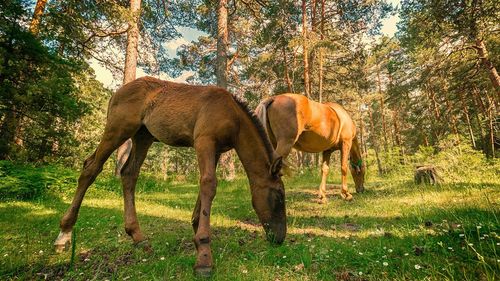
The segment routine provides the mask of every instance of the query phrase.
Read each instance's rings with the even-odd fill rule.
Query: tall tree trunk
[[[290,93],[292,93],[292,83],[289,74],[288,69],[288,65],[286,53],[286,48],[284,45],[282,49],[283,60],[284,66],[285,78],[287,85],[289,94]]]
[[[306,0],[302,0],[302,26],[303,46],[304,68],[304,92],[307,97],[310,98],[310,94],[309,69],[308,55],[307,28],[307,19]]]
[[[375,153],[377,164],[378,171],[379,175],[382,175],[383,171],[380,158],[379,155],[379,148],[377,140],[376,142],[375,131],[374,127],[373,116],[370,107],[368,107],[368,110],[370,122],[370,128],[371,132],[370,133],[370,137],[371,137]]]
[[[460,97],[463,109],[464,115],[465,115],[469,133],[473,147],[476,148],[476,143],[472,127],[471,123],[470,116],[464,97],[462,93],[460,93]]]
[[[319,102],[322,103],[323,101],[323,52],[324,52],[323,48],[319,48],[319,77],[318,81],[319,87],[318,92],[319,90],[318,96],[319,94]],[[325,0],[321,0],[321,4],[320,35],[320,40],[323,41],[324,39],[324,28],[325,12],[324,7],[325,9]]]
[[[479,58],[480,59],[483,66],[488,73],[492,84],[495,91],[496,91],[497,95],[500,93],[500,77],[496,69],[493,64],[489,59],[487,50],[483,40],[481,39],[476,39],[475,43],[475,47],[477,51]]]
[[[456,118],[452,111],[452,108],[450,103],[448,99],[446,97],[445,99],[445,104],[447,108],[447,113],[450,118],[452,127],[453,134],[457,135],[459,134],[456,122]],[[458,140],[459,142],[459,139]]]
[[[45,9],[46,4],[48,0],[37,0],[37,1],[32,19],[30,25],[30,32],[36,36],[37,35],[38,35],[41,18]]]
[[[393,120],[394,132],[395,138],[394,136],[395,142],[400,151],[400,163],[403,164],[405,163],[405,152],[403,144],[402,146],[402,141],[399,123],[399,112],[398,110],[394,110],[393,113]]]
[[[313,48],[310,55],[308,65],[309,63],[309,92],[312,98],[314,98],[313,94],[314,94],[313,88],[314,80],[313,69],[314,71],[314,65],[316,57],[316,53]],[[314,36],[317,30],[317,22],[316,18],[317,4],[317,0],[311,0],[311,29],[313,36]]]
[[[363,155],[366,155],[367,153],[364,137],[364,128],[363,115],[363,111],[361,110],[361,106],[359,106],[359,118],[360,130],[359,134],[360,136],[360,140],[361,150]]]
[[[124,68],[124,72],[123,85],[135,80],[136,76],[137,61],[138,53],[138,47],[139,31],[138,24],[140,17],[141,0],[130,0],[130,11],[132,15],[131,19],[128,24],[129,24],[129,28],[127,34],[127,44],[125,64]],[[129,138],[125,143],[120,146],[117,151],[117,159],[115,169],[115,175],[120,176],[121,170],[127,159],[129,154],[132,147],[132,142]]]
[[[387,152],[388,150],[387,130],[387,127],[385,117],[385,111],[384,98],[381,85],[380,71],[380,67],[381,66],[377,65],[377,78],[378,92],[380,96],[380,111],[382,124],[383,132],[384,146],[384,151]]]
[[[476,110],[474,110],[477,124],[479,129],[480,134],[480,138],[482,146],[481,148],[485,154],[486,152],[487,154],[487,149],[486,145],[484,141],[486,137],[485,136],[485,131],[483,127],[481,118],[480,113],[480,109],[482,108],[484,114],[484,107],[477,91],[477,89],[473,89],[473,100],[475,104]]]
[[[227,4],[227,0],[219,0],[218,7],[218,15],[217,38],[217,59],[216,57],[217,64],[216,71],[217,85],[223,88],[227,88],[227,60],[228,38],[228,21]]]
[[[494,121],[495,116],[494,111],[494,103],[491,97],[487,96],[488,104],[488,109],[489,129],[489,144],[492,158],[495,158],[495,131],[493,123]]]
[[[227,8],[228,4],[228,0],[219,0],[218,5],[218,14],[217,37],[217,54],[216,61],[217,65],[216,70],[217,86],[227,89],[228,83],[228,62],[227,58],[228,48],[228,13]],[[233,159],[233,150],[222,154],[220,160],[221,165],[223,169],[223,175],[225,179],[231,180],[235,178],[235,167]]]

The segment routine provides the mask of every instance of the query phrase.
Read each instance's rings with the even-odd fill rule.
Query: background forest
[[[231,237],[227,245],[237,259],[228,261],[223,250],[216,257],[220,280],[234,280],[222,262],[253,280],[321,279],[360,280],[405,279],[496,280],[500,271],[498,221],[500,160],[500,74],[500,1],[490,0],[275,0],[4,0],[0,2],[0,228],[6,229],[16,224],[13,214],[37,225],[35,231],[26,224],[0,235],[6,242],[0,250],[0,274],[13,279],[78,279],[86,277],[120,279],[190,279],[191,252],[182,237],[165,235],[156,247],[160,251],[177,251],[165,266],[149,264],[141,254],[131,254],[122,245],[103,243],[104,230],[120,238],[123,231],[105,229],[99,234],[90,234],[91,241],[76,267],[86,273],[82,276],[55,257],[43,253],[55,236],[55,225],[73,193],[79,168],[98,144],[106,120],[107,102],[118,87],[144,75],[202,85],[217,84],[246,101],[253,110],[263,98],[288,92],[301,93],[318,102],[334,101],[344,106],[355,121],[367,168],[367,193],[358,195],[354,205],[343,205],[335,200],[326,212],[298,189],[315,190],[319,179],[319,155],[295,151],[288,157],[295,173],[286,180],[292,244],[264,252],[264,242],[245,242],[249,233],[233,226],[254,220],[249,202],[239,191],[246,182],[238,156],[231,152],[221,158],[220,172],[222,191],[217,196],[227,196],[228,206],[215,205],[215,225],[220,228],[217,235]],[[194,150],[154,143],[142,168],[145,179],[137,188],[144,207],[139,210],[152,232],[158,224],[190,238],[189,217],[194,200],[198,170]],[[125,146],[107,163],[96,190],[89,193],[92,210],[85,224],[97,227],[104,217],[121,228],[120,196],[114,170],[122,164]],[[413,172],[417,165],[434,165],[442,181],[440,186],[427,189],[413,185]],[[329,252],[312,252],[315,247],[340,247],[331,267],[313,266],[331,258]],[[380,32],[385,18],[397,16],[397,32],[391,37]],[[22,249],[16,256],[11,254],[33,237],[40,240],[28,258]],[[87,255],[105,256],[108,252],[117,254],[94,263],[84,263]],[[333,154],[333,177],[339,183],[339,155]],[[167,196],[170,201],[159,207],[153,196]],[[389,257],[398,266],[390,269],[379,256]],[[160,222],[153,220],[165,215],[165,207],[174,215]],[[360,262],[341,257],[343,252],[360,257]],[[109,85],[101,83],[103,72],[111,74]],[[154,272],[149,275],[137,275],[137,270]],[[408,253],[416,255],[409,261],[403,261]],[[30,215],[29,209],[43,215]],[[21,229],[29,233],[20,238]],[[189,197],[183,188],[191,188]]]
[[[441,142],[453,134],[456,143],[464,142],[491,158],[498,156],[498,129],[499,77],[495,67],[499,64],[499,4],[495,1],[402,1],[397,8],[383,1],[180,1],[13,1],[1,2],[0,74],[1,78],[0,121],[0,158],[26,162],[59,162],[78,166],[98,143],[106,113],[106,107],[111,91],[98,82],[90,63],[98,63],[112,71],[115,80],[127,82],[135,78],[137,68],[149,75],[163,78],[183,76],[190,84],[217,84],[248,101],[253,109],[264,97],[287,92],[303,93],[316,101],[335,101],[345,106],[356,121],[364,152],[368,157],[373,158],[380,174],[392,168],[394,158],[403,163],[423,146],[438,149]],[[159,144],[149,156],[148,168],[177,172],[193,167],[189,150],[163,147]],[[182,28],[199,31],[200,37],[177,48],[177,55],[168,55],[166,43],[180,37]],[[394,38],[380,35],[381,20],[392,14],[399,14],[398,30]],[[296,162],[313,161],[312,157],[299,155]]]

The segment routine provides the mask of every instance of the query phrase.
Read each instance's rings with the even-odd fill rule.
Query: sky
[[[192,41],[196,40],[203,33],[195,29],[183,27],[177,29],[182,36],[170,41],[165,44],[169,57],[175,57],[177,48],[184,44],[188,44]],[[121,85],[121,81],[114,80],[110,71],[93,59],[89,61],[90,66],[94,69],[98,81],[102,82],[104,86],[111,89],[115,89]],[[382,21],[382,26],[381,30],[382,34],[392,37],[395,33],[397,28],[396,25],[400,17],[396,14],[387,18]],[[181,76],[172,79],[166,75],[160,75],[160,79],[167,79],[173,81],[184,82],[189,76],[193,74],[192,72],[184,72]],[[139,78],[147,75],[141,68],[137,68],[136,77]],[[399,5],[401,0],[388,0],[388,2],[394,6]]]

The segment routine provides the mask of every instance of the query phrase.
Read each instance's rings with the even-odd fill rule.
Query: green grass
[[[499,214],[500,179],[484,182],[473,180],[467,183],[451,183],[438,186],[417,186],[411,183],[412,176],[369,177],[365,194],[355,194],[352,202],[342,201],[338,195],[338,176],[335,168],[330,178],[328,191],[329,203],[321,206],[316,200],[319,177],[316,173],[306,173],[285,179],[289,231],[285,243],[280,246],[270,245],[265,239],[251,204],[248,183],[244,177],[231,182],[220,181],[212,211],[212,248],[215,265],[213,280],[495,280],[500,278]],[[123,204],[119,182],[105,172],[88,191],[75,229],[76,253],[74,263],[70,270],[71,251],[60,255],[54,252],[52,244],[58,233],[58,221],[68,206],[74,190],[69,188],[51,188],[39,198],[26,201],[6,199],[0,203],[0,280],[30,280],[188,280],[195,279],[192,269],[195,259],[190,220],[197,193],[197,183],[162,181],[152,176],[142,176],[139,180],[136,203],[143,232],[148,236],[154,250],[152,254],[133,246],[123,227]],[[77,173],[60,167],[62,175],[74,174],[72,185],[76,184]]]

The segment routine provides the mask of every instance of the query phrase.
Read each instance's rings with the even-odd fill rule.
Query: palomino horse
[[[114,94],[109,103],[107,121],[103,136],[96,150],[84,163],[83,169],[79,178],[76,193],[70,207],[60,221],[61,232],[54,244],[59,252],[66,249],[71,242],[71,232],[76,221],[79,209],[86,191],[101,171],[106,159],[123,143],[131,137],[133,144],[130,155],[121,172],[124,200],[125,229],[135,243],[147,242],[139,226],[136,213],[134,197],[136,183],[140,168],[153,141],[160,141],[168,145],[195,147],[200,173],[200,189],[192,217],[192,225],[195,232],[194,241],[197,251],[195,272],[202,275],[210,274],[213,264],[210,246],[210,216],[212,201],[216,193],[216,167],[220,154],[234,148],[238,155],[249,179],[252,197],[252,204],[269,240],[276,243],[283,243],[286,233],[285,195],[283,183],[280,177],[282,158],[276,155],[260,122],[244,103],[222,88],[210,86],[196,86],[168,82],[149,77],[145,77],[126,84]]]
[[[357,193],[364,191],[364,178],[365,168],[362,161],[360,148],[356,136],[355,124],[343,107],[335,103],[320,104],[302,95],[292,94],[284,94],[268,98],[260,103],[255,112],[264,126],[278,154],[286,159],[292,147],[305,152],[317,153],[322,152],[322,178],[319,190],[320,198],[322,203],[326,203],[326,181],[329,170],[329,164],[331,153],[336,150],[341,150],[341,162],[342,184],[341,196],[347,200],[351,200],[352,196],[347,189],[347,177],[348,159],[350,155],[351,172],[354,179]]]

